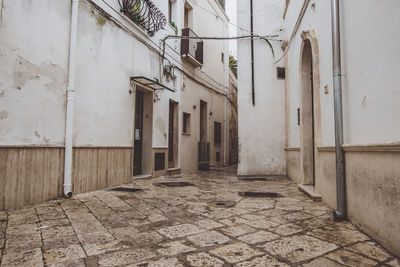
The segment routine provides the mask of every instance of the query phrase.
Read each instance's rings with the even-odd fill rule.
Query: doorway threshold
[[[143,175],[136,175],[132,177],[132,180],[147,179],[151,178],[151,175],[150,174],[147,174]]]
[[[300,191],[301,191],[314,201],[316,202],[320,202],[322,200],[321,196],[322,195],[315,192],[315,186],[313,185],[306,185],[298,184],[298,187]]]

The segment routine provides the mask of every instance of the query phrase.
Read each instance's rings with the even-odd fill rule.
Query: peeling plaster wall
[[[255,67],[255,106],[252,105],[251,70],[251,49],[250,40],[238,40],[238,99],[239,107],[238,111],[239,129],[239,156],[238,175],[277,175],[286,174],[286,161],[284,149],[285,145],[285,81],[276,79],[276,67],[283,66],[284,62],[274,65],[271,50],[265,41],[254,39]],[[281,16],[284,9],[284,1],[274,0],[272,1],[254,1],[254,33],[261,35],[279,34],[282,27]],[[238,1],[238,26],[249,30],[247,31],[238,30],[240,35],[247,35],[250,30],[250,1]],[[278,42],[273,42],[276,60],[281,57],[282,51]]]
[[[0,145],[54,145],[58,146],[64,144],[65,112],[65,97],[67,82],[69,33],[70,13],[70,1],[59,1],[43,0],[41,5],[34,4],[32,0],[28,1],[16,1],[4,0],[0,25]]]
[[[63,146],[65,131],[65,108],[69,53],[69,40],[71,3],[51,1],[35,2],[31,0],[23,3],[9,0],[4,0],[1,20],[0,55],[1,59],[0,88],[0,145],[36,145]],[[76,99],[75,97],[73,138],[75,147],[133,147],[134,94],[128,94],[131,89],[130,77],[141,76],[159,80],[161,75],[158,52],[161,39],[168,35],[176,34],[169,24],[151,37],[122,15],[117,1],[107,2],[100,0],[81,0],[79,6],[76,69]],[[168,148],[168,117],[169,99],[181,104],[181,89],[183,75],[175,69],[176,80],[162,79],[162,83],[177,92],[165,91],[155,92],[153,110],[152,148]],[[228,85],[228,42],[218,41],[205,42],[204,65],[202,71],[191,68],[190,73],[209,80],[216,87],[222,84]],[[193,30],[200,35],[211,35],[220,36],[229,34],[226,14],[213,2],[193,1]],[[181,66],[180,41],[172,39],[167,42],[176,50],[177,54],[167,47],[167,53],[173,56],[172,63]],[[175,21],[179,28],[183,28],[183,18],[184,2],[178,0],[174,5]],[[163,13],[167,15],[167,2],[160,0],[154,2]],[[216,94],[196,85],[192,90],[208,92],[204,98],[212,99]],[[197,144],[188,148],[196,157],[191,166],[197,162]],[[220,18],[204,11],[200,7],[210,9],[217,13]],[[190,103],[199,96],[194,93],[188,97]],[[218,108],[218,116],[223,116],[223,109]],[[225,53],[224,63],[221,62],[221,52]],[[222,99],[217,106],[223,107]],[[218,118],[219,122],[223,123],[223,118]],[[138,38],[147,43],[142,43]]]

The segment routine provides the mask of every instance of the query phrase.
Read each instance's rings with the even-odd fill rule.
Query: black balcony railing
[[[197,67],[201,67],[203,64],[203,41],[202,41],[198,39],[186,39],[182,38],[181,41],[181,55],[187,57],[187,60],[192,64]],[[193,37],[199,37],[189,28],[186,28],[182,29],[182,36]]]
[[[163,29],[166,24],[167,20],[164,14],[156,7],[152,1],[148,0],[118,0],[119,4],[121,8],[121,12],[137,25],[146,30],[149,35],[152,36],[161,29]]]

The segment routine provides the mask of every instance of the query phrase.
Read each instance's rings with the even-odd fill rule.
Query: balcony
[[[203,41],[202,41],[198,39],[183,39],[185,38],[181,39],[181,54],[184,59],[189,63],[195,67],[202,67],[203,65]],[[186,28],[182,29],[182,36],[193,37],[199,37],[189,28]]]
[[[148,33],[150,36],[154,36],[155,33],[160,30],[163,29],[166,24],[167,20],[165,16],[155,5],[151,0],[118,0],[121,10],[121,12],[133,22]]]

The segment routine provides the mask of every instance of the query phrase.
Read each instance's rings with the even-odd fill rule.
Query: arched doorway
[[[318,156],[317,145],[320,144],[320,111],[319,90],[320,86],[319,73],[319,67],[318,46],[316,37],[314,32],[307,31],[302,34],[303,40],[300,57],[300,92],[301,96],[300,111],[300,119],[301,145],[300,143],[301,159],[302,183],[304,185],[317,185],[317,154]]]

